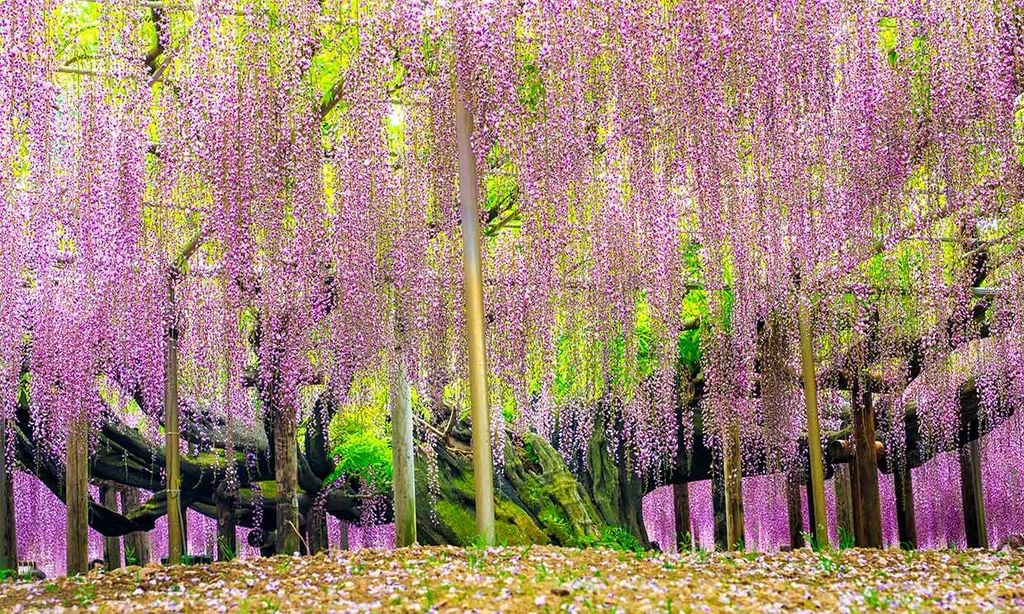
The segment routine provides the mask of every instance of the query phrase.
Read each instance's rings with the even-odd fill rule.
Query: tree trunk
[[[691,524],[689,494],[688,484],[687,482],[673,484],[673,505],[677,551],[681,552],[694,547],[694,542]]]
[[[84,414],[73,419],[69,427],[66,455],[66,476],[65,493],[66,515],[66,567],[68,576],[87,572],[89,563],[88,554],[88,515],[89,503],[88,480],[88,452],[87,423]]]
[[[894,468],[893,476],[895,491],[896,512],[900,547],[908,550],[917,548],[917,534],[914,501],[911,469],[905,460],[899,460]]]
[[[793,476],[787,476],[786,487],[786,492],[788,523],[790,542],[790,549],[795,550],[804,547],[804,528],[803,517],[801,506],[800,485]]]
[[[296,426],[295,417],[291,412],[279,411],[275,414],[273,434],[274,444],[275,475],[277,491],[276,514],[276,545],[278,553],[288,555],[301,551],[301,540],[298,502],[297,498],[298,482]]]
[[[859,382],[852,392],[853,404],[852,421],[855,450],[853,461],[856,465],[856,478],[858,486],[855,492],[859,495],[859,499],[854,499],[854,508],[861,509],[861,521],[856,541],[859,547],[882,548],[881,511],[875,443],[876,439],[872,399],[872,392],[863,389]]]
[[[121,567],[121,549],[120,538],[116,537],[106,536],[103,539],[103,555],[105,567],[108,571]],[[118,506],[117,495],[117,491],[115,487],[109,483],[99,486],[99,495],[101,504],[108,509],[116,511]]]
[[[961,479],[961,490],[965,525],[966,541],[968,548],[988,548],[988,543],[981,468],[980,447],[979,443],[977,439],[960,448],[959,454]]]
[[[145,565],[150,562],[150,538],[147,532],[135,532],[124,535],[125,565]],[[141,500],[138,489],[129,487],[121,490],[121,506],[122,514],[126,514],[130,511],[140,506]]]
[[[13,486],[13,464],[8,464],[7,443],[6,445],[8,424],[3,420],[0,424],[0,569],[17,569],[18,563]]]

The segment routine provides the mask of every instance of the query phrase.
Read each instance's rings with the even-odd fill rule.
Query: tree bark
[[[127,534],[124,537],[125,561],[126,565],[145,565],[150,562],[150,537],[148,533],[140,531]],[[126,514],[130,511],[140,506],[141,500],[139,492],[137,488],[128,487],[121,490],[121,514]]]
[[[73,419],[69,426],[66,455],[66,475],[65,494],[66,516],[66,569],[69,576],[87,572],[89,563],[88,554],[88,517],[89,503],[88,480],[88,438],[86,418],[83,414]]]
[[[978,441],[974,440],[960,449],[959,455],[961,479],[961,490],[965,525],[966,543],[969,548],[988,548],[988,542],[981,467],[980,446]]]
[[[105,566],[108,571],[121,567],[121,547],[120,538],[115,536],[104,536],[103,541],[103,555]],[[108,482],[99,487],[99,494],[101,505],[110,510],[117,511],[118,505],[116,488]]]

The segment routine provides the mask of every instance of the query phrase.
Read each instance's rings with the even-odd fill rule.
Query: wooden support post
[[[988,542],[981,467],[980,447],[978,439],[974,439],[960,449],[959,454],[961,481],[961,488],[967,547],[972,548],[988,548]]]
[[[108,571],[121,567],[121,545],[119,537],[114,537],[104,536],[103,541],[103,555],[105,567]],[[111,484],[104,484],[99,487],[99,492],[100,504],[104,507],[116,512],[118,509],[117,491],[115,486]]]
[[[806,301],[800,300],[798,311],[798,324],[800,340],[802,374],[807,422],[807,436],[810,473],[808,495],[814,501],[809,520],[816,541],[819,546],[825,546],[829,543],[828,536],[824,494],[824,465],[818,418],[815,365],[813,353],[813,342],[809,306]]]
[[[808,481],[806,485],[807,515],[809,519],[813,519],[814,511],[816,503],[815,495],[813,485]],[[819,548],[825,546],[825,545],[817,543],[817,533],[810,531],[809,532],[813,540],[812,544],[817,544]]]
[[[234,559],[238,554],[237,541],[237,529],[235,513],[238,496],[238,491],[224,480],[217,488],[215,492],[215,499],[217,515],[217,561],[229,561]]]
[[[694,548],[695,542],[691,526],[690,507],[688,485],[686,482],[672,484],[673,492],[673,505],[677,551],[681,552],[685,550]]]
[[[834,486],[836,501],[836,511],[837,531],[842,542],[842,535],[847,535],[849,539],[855,539],[856,532],[854,527],[851,476],[850,466],[846,464],[835,465]]]
[[[863,537],[864,511],[859,502],[861,501],[860,488],[860,482],[858,472],[858,466],[852,454],[848,466],[850,478],[850,494],[851,504],[850,511],[855,545],[859,545],[863,543]]]
[[[855,522],[858,532],[855,536],[856,545],[861,547],[882,548],[881,510],[875,442],[875,429],[872,398],[871,392],[863,389],[860,380],[856,377],[851,394],[853,403],[852,422],[855,447],[853,462],[856,466],[855,476],[858,484],[852,491],[858,496],[853,501],[853,508],[860,511],[860,523]]]
[[[412,404],[410,387],[408,383],[403,341],[404,333],[404,323],[399,312],[400,306],[396,300],[395,315],[395,353],[391,361],[389,405],[391,410],[394,510],[397,547],[407,547],[415,544],[417,539],[416,526],[416,503]]]
[[[68,576],[87,572],[89,564],[88,551],[88,509],[89,503],[88,480],[88,442],[87,421],[84,413],[72,420],[68,428],[66,460],[65,500],[66,506],[66,568]]]
[[[790,542],[790,549],[795,550],[804,547],[805,544],[803,535],[804,531],[803,515],[801,507],[800,485],[793,475],[788,475],[786,482],[786,494],[788,523]]]
[[[180,479],[180,445],[178,391],[178,342],[177,311],[174,286],[176,276],[172,275],[168,285],[169,303],[172,314],[172,321],[168,329],[165,362],[165,386],[164,395],[166,464],[168,528],[168,564],[173,565],[180,564],[184,549],[183,527],[184,523],[184,511],[181,504]]]
[[[346,551],[350,549],[349,538],[349,530],[350,526],[348,522],[341,520],[339,528],[339,541],[338,548],[341,550]]]
[[[276,516],[276,546],[278,554],[289,555],[301,551],[302,545],[300,530],[298,495],[298,476],[296,418],[293,411],[278,407],[274,414],[274,430],[273,428],[275,478],[277,485]]]
[[[142,532],[129,533],[124,538],[125,561],[127,565],[145,565],[150,562],[150,538],[148,533]],[[121,509],[123,515],[141,504],[141,498],[137,488],[128,487],[121,491]]]
[[[496,537],[494,511],[493,462],[490,441],[486,357],[484,339],[484,316],[478,197],[478,181],[476,160],[471,143],[472,123],[461,88],[455,88],[455,112],[459,175],[459,190],[463,239],[463,280],[466,308],[466,328],[469,368],[476,520],[478,534],[485,545],[494,545]]]
[[[325,504],[314,504],[309,510],[306,523],[307,529],[307,537],[310,555],[325,552],[329,549],[329,538],[327,528],[327,517]]]
[[[724,465],[727,535],[727,545],[729,550],[739,549],[745,543],[744,536],[743,504],[742,497],[742,469],[739,428],[737,424],[730,428],[724,452]]]
[[[895,464],[893,474],[898,531],[900,547],[908,550],[917,548],[917,536],[912,477],[911,469],[905,460],[900,459]]]
[[[13,466],[7,462],[7,429],[9,425],[4,421],[0,421],[0,569],[8,569],[17,570],[18,560],[13,485]]]
[[[718,463],[713,463],[711,469],[711,486],[713,517],[713,530],[714,546],[716,550],[723,551],[727,549],[728,538],[727,533],[725,483],[723,467]]]

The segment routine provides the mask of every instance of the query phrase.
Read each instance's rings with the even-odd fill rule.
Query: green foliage
[[[384,492],[390,489],[393,475],[392,454],[389,435],[374,419],[386,415],[386,397],[363,411],[346,411],[337,415],[331,425],[332,456],[336,464],[336,468],[324,483],[331,484],[342,476],[357,477],[380,492]]]
[[[839,549],[842,550],[853,548],[855,544],[854,535],[844,527],[840,526],[838,529],[839,535]]]
[[[866,604],[873,609],[884,610],[888,609],[891,603],[889,599],[884,597],[873,587],[869,587],[863,591],[863,594]]]
[[[336,468],[325,481],[326,484],[331,484],[342,476],[356,476],[382,493],[390,489],[393,477],[392,454],[390,442],[369,431],[361,430],[347,430],[340,441],[333,449],[332,454],[336,462]]]
[[[835,557],[833,552],[828,550],[818,550],[817,553],[819,564],[823,572],[830,574],[837,574],[843,571],[844,567],[841,561],[836,557]]]
[[[584,536],[575,540],[571,545],[580,548],[602,548],[624,552],[643,552],[639,540],[632,534],[621,527],[606,525],[601,528],[601,534],[599,538],[595,538],[588,536]]]
[[[237,548],[232,547],[230,543],[223,537],[218,537],[218,544],[219,550],[224,552],[228,561],[234,560],[237,556]]]
[[[828,543],[822,544],[818,542],[814,534],[810,532],[802,532],[801,535],[803,536],[804,540],[811,548],[815,552],[821,552],[828,549]]]

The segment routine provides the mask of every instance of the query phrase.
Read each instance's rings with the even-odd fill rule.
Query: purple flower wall
[[[1024,482],[1024,438],[1022,434],[1024,418],[1014,416],[982,439],[983,485],[990,547],[999,548],[1009,536],[1024,534],[1024,501],[1020,496]],[[966,547],[963,521],[958,454],[954,451],[939,454],[922,466],[912,470],[919,547],[933,549]],[[789,543],[788,525],[784,478],[780,475],[745,477],[743,483],[745,542],[747,549],[774,551]],[[643,502],[645,523],[649,537],[667,551],[676,551],[671,486],[664,486],[648,493]],[[698,547],[714,549],[710,480],[690,483],[690,504],[691,520]],[[899,543],[895,505],[895,492],[892,474],[879,473],[879,480],[882,514],[883,542],[887,547],[896,547]],[[833,544],[839,544],[836,522],[834,481],[827,480],[825,486],[829,534]],[[805,533],[809,531],[806,490],[801,489],[801,502]]]

